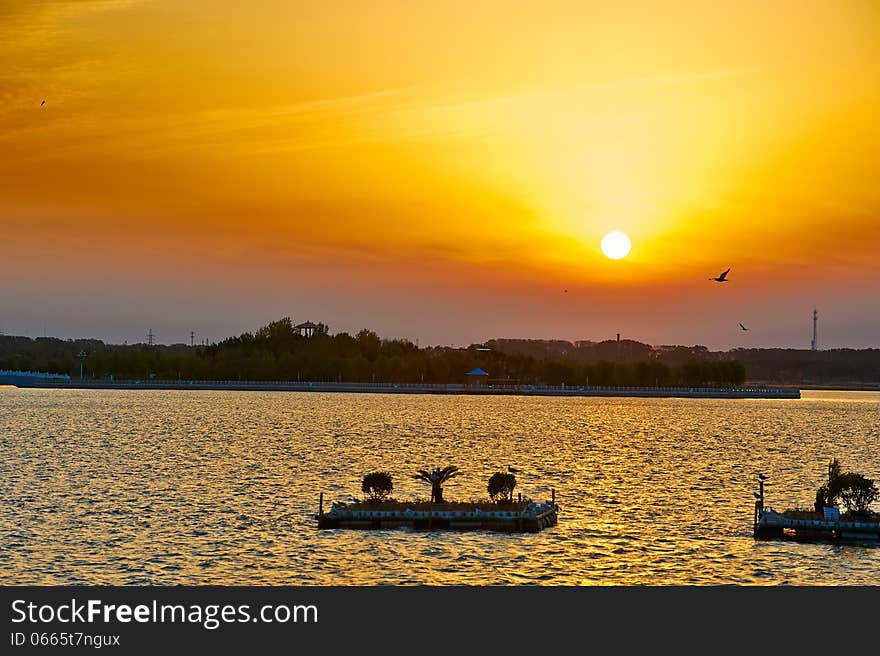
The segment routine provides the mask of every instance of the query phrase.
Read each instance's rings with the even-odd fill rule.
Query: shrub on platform
[[[510,473],[497,472],[490,477],[487,486],[487,490],[492,500],[499,502],[512,502],[513,498],[513,492],[516,486],[516,479],[514,475]]]
[[[861,474],[852,472],[843,473],[839,461],[835,458],[830,463],[828,469],[828,480],[818,489],[816,497],[816,510],[820,511],[822,506],[832,506],[839,500],[843,502],[848,512],[860,514],[868,513],[870,505],[880,497],[880,492],[877,488],[874,481],[865,477]]]
[[[387,472],[372,472],[365,475],[362,482],[362,492],[367,495],[370,501],[380,502],[386,500],[393,490],[393,483],[391,474]]]

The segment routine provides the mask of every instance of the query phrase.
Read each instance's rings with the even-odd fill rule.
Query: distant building
[[[301,336],[309,338],[313,337],[318,330],[320,325],[310,322],[312,321],[307,321],[305,322],[294,326],[294,330],[298,332]]]
[[[467,385],[485,385],[489,375],[487,372],[479,368],[476,368],[466,373]]]

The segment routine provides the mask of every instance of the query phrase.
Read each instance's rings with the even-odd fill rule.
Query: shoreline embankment
[[[800,389],[796,387],[738,386],[718,387],[624,387],[578,386],[428,384],[264,381],[212,381],[104,380],[76,379],[64,380],[22,376],[0,376],[0,383],[22,388],[108,390],[182,390],[205,391],[270,391],[400,394],[481,395],[580,397],[693,398],[800,399]]]

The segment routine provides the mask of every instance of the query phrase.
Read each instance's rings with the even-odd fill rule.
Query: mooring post
[[[555,488],[551,488],[551,497],[552,503],[555,507],[556,504],[555,499]]]
[[[761,514],[764,508],[764,482],[765,476],[761,473],[758,474],[759,484],[759,492],[755,501],[754,518],[754,537],[759,537],[760,530],[759,523]]]
[[[323,492],[320,492],[319,497],[319,517],[323,517],[323,499],[324,495]]]
[[[755,505],[753,523],[753,529],[754,537],[757,538],[759,531],[759,504],[760,502],[756,500]]]

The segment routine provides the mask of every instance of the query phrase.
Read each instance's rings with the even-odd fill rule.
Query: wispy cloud
[[[255,107],[229,107],[159,115],[134,112],[109,114],[96,107],[88,108],[86,103],[74,116],[64,116],[64,129],[72,138],[46,155],[50,157],[70,156],[85,147],[94,152],[97,134],[112,134],[113,140],[104,140],[101,146],[114,154],[145,157],[164,156],[180,151],[234,150],[239,154],[255,156],[333,148],[356,144],[459,139],[497,133],[506,129],[504,121],[496,120],[533,105],[568,102],[585,104],[603,95],[622,91],[699,84],[756,74],[756,69],[723,69],[629,78],[604,82],[489,96],[450,93],[442,94],[424,86],[385,89],[353,95],[315,99],[292,104]],[[8,128],[0,139],[14,137],[16,130],[43,130],[52,128],[43,123]],[[69,65],[71,75],[77,72],[75,65]]]
[[[491,120],[493,116],[505,116],[517,108],[553,101],[583,100],[616,91],[700,84],[758,74],[758,69],[739,68],[702,71],[687,71],[675,74],[635,77],[603,82],[490,96],[451,94],[439,97],[424,86],[390,89],[364,94],[316,100],[292,105],[267,108],[217,110],[198,115],[190,133],[193,137],[226,134],[233,138],[238,134],[248,142],[247,150],[254,154],[261,154],[340,146],[360,142],[454,139],[504,130],[503,123]],[[351,118],[349,125],[339,125],[336,134],[326,134],[317,129],[312,135],[298,134],[292,139],[262,138],[252,133],[264,129],[293,128]],[[454,118],[479,114],[489,119],[477,125],[467,125]]]
[[[122,10],[151,0],[64,0],[21,2],[0,0],[0,123],[0,139],[31,127],[45,125],[46,116],[34,121],[34,110],[42,99],[48,99],[55,106],[92,93],[104,78],[108,65],[106,56],[80,47],[75,19],[90,13]]]

